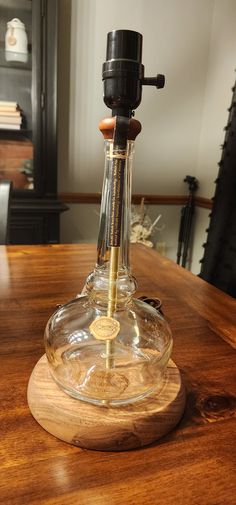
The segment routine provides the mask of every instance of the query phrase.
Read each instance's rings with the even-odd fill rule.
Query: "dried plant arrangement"
[[[160,226],[156,226],[160,220],[162,216],[160,213],[152,223],[151,218],[147,215],[147,211],[144,202],[144,198],[142,198],[140,205],[138,209],[134,208],[131,215],[131,232],[130,239],[131,243],[141,243],[148,247],[152,248],[154,245],[154,233],[163,229],[164,225]]]

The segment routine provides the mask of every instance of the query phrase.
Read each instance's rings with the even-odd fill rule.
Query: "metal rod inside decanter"
[[[116,308],[117,298],[117,281],[119,261],[119,253],[120,247],[111,247],[110,252],[110,266],[109,275],[108,298],[108,309],[107,313],[108,317],[113,317],[113,314]],[[106,340],[106,368],[112,368],[113,364],[112,352],[113,352],[113,340]]]

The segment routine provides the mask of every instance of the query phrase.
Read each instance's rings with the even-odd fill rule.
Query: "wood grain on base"
[[[74,399],[62,391],[51,377],[45,354],[37,363],[31,375],[28,386],[28,403],[32,414],[37,421],[44,429],[58,438],[71,444],[90,449],[110,451],[117,451],[138,448],[154,442],[174,428],[182,416],[185,404],[185,392],[181,382],[181,377],[178,369],[174,362],[170,359],[166,373],[166,380],[163,388],[159,394],[150,396],[142,401],[122,407],[115,407],[111,408],[99,407]]]

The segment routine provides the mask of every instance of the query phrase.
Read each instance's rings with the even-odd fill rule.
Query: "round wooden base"
[[[154,442],[174,428],[182,416],[185,404],[185,392],[181,382],[181,377],[178,369],[174,362],[170,359],[166,372],[166,378],[164,386],[160,393],[146,398],[141,401],[122,407],[99,407],[73,398],[63,392],[51,377],[45,354],[37,363],[31,375],[28,386],[28,404],[34,418],[44,429],[61,440],[84,448],[105,451],[118,451],[138,448]]]

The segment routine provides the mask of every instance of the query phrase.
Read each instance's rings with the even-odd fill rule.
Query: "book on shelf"
[[[22,118],[21,116],[17,117],[10,116],[1,114],[1,111],[0,114],[0,123],[9,124],[21,124],[22,122]]]
[[[18,103],[13,101],[1,101],[0,99],[0,111],[3,112],[11,111],[14,112],[18,110],[19,108]]]
[[[8,107],[6,106],[17,107],[18,105],[19,104],[15,101],[6,101],[0,100],[0,106],[4,106]]]
[[[2,109],[0,106],[0,116],[1,116],[5,115],[3,116],[19,117],[21,116],[21,112],[18,108],[18,110],[8,110]]]
[[[14,124],[0,123],[0,130],[4,129],[5,130],[19,130],[21,129],[21,125],[19,124]]]

